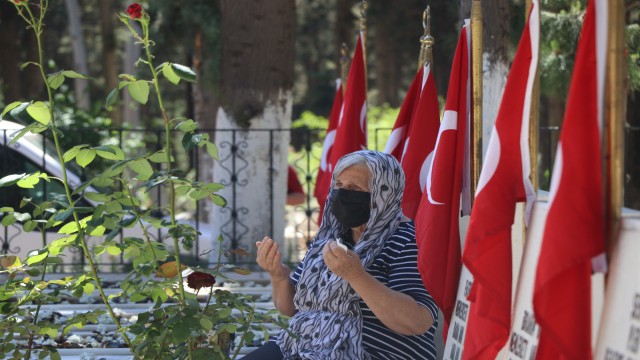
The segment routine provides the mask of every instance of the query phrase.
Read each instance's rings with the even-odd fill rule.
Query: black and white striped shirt
[[[394,235],[386,241],[381,251],[366,271],[390,289],[404,293],[415,299],[417,303],[427,308],[434,319],[434,323],[425,334],[414,336],[408,336],[399,334],[386,327],[374,314],[364,302],[360,299],[360,305],[363,317],[363,347],[372,359],[406,360],[415,359],[436,360],[436,351],[434,341],[434,334],[437,326],[438,308],[424,286],[417,268],[417,257],[418,251],[415,238],[415,232],[413,223],[401,222]],[[301,263],[291,277],[294,284],[298,282],[304,263]]]

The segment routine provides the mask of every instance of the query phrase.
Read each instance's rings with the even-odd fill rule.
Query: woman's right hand
[[[286,265],[282,263],[282,256],[278,245],[274,240],[267,236],[265,236],[262,241],[255,242],[258,248],[257,253],[257,263],[262,269],[268,272],[273,279],[288,279],[290,273],[290,269]]]

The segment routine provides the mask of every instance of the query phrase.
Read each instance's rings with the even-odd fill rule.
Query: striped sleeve
[[[433,299],[424,287],[422,280],[417,267],[417,257],[418,251],[415,238],[413,225],[409,222],[402,225],[395,234],[389,241],[388,263],[389,267],[388,282],[389,288],[406,294],[412,297],[421,305],[427,308],[436,322],[438,318],[438,309]]]

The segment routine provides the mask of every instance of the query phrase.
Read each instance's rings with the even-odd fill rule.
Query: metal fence
[[[319,207],[313,195],[324,131],[303,129],[258,129],[272,140],[280,134],[288,132],[293,150],[289,155],[289,164],[295,168],[305,191],[306,200],[303,205],[287,208],[287,219],[285,231],[292,237],[294,250],[288,260],[293,263],[299,260],[318,227],[317,223]],[[129,157],[160,150],[165,136],[164,130],[132,129],[116,129],[98,130],[98,138],[95,129],[76,131],[77,143],[102,144],[112,144],[123,148]],[[243,137],[237,135],[245,130],[199,129],[197,133],[208,134],[212,140],[223,131],[229,133],[225,141],[215,142],[227,155],[218,160],[224,174],[223,186],[231,188],[233,194],[242,191],[249,191],[247,183],[237,176],[249,166],[246,158],[249,145]],[[539,179],[540,189],[548,189],[559,132],[559,127],[540,127]],[[0,146],[0,178],[10,174],[37,170],[46,166],[45,153],[50,153],[44,139],[36,137],[44,150],[39,161],[18,158],[5,147]],[[238,204],[233,195],[225,210],[229,212],[229,220],[219,228],[222,235],[233,247],[247,233],[247,225],[243,223],[241,214],[246,215],[252,211],[250,204]],[[639,155],[636,147],[627,146],[625,166],[626,194],[640,194],[640,171],[636,160]],[[0,253],[5,254],[19,253],[23,243],[20,239],[26,235],[20,225],[0,226]],[[189,152],[179,151],[174,154],[181,170],[197,181],[207,180],[200,166],[202,153],[193,149]],[[181,198],[180,207],[186,221],[190,221],[200,230],[206,228],[204,212],[207,207],[206,200],[195,201]],[[392,129],[381,128],[374,131],[374,139],[370,139],[371,148],[382,150]],[[163,207],[167,198],[166,187],[157,186],[148,195],[147,203],[155,203],[157,207]],[[640,144],[640,127],[626,126],[625,144]],[[0,206],[12,206],[9,198],[16,199],[15,188],[1,188],[0,193]],[[189,262],[206,263],[207,259],[202,253],[202,243],[196,240]],[[38,191],[42,199],[47,198],[51,185],[43,181]],[[93,170],[80,169],[80,177],[89,178],[95,174]],[[625,202],[626,206],[638,205],[638,199],[629,197]],[[0,137],[7,140],[12,131],[0,131]],[[162,241],[163,235],[159,230],[155,230],[156,240]],[[273,156],[270,152],[268,167],[273,170]],[[273,208],[273,191],[270,191],[269,202]],[[21,162],[29,162],[30,167],[20,168]],[[273,190],[272,177],[266,185]],[[84,262],[84,256],[78,256],[77,261]],[[272,230],[274,221],[273,216],[270,220]],[[175,133],[175,141],[182,141]],[[118,263],[125,264],[121,256]]]

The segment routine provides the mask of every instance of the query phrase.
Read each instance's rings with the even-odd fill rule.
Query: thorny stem
[[[52,90],[47,80],[43,65],[44,63],[44,58],[41,35],[44,16],[49,2],[45,0],[40,3],[40,15],[37,20],[28,6],[24,6],[29,16],[29,24],[33,29],[36,36],[38,51],[38,66],[48,94],[52,133],[59,161],[61,165],[63,178],[63,183],[67,199],[72,209],[75,205],[69,185],[65,164],[55,122],[54,110],[54,100]],[[73,218],[78,230],[77,238],[88,262],[95,284],[106,307],[111,317],[128,346],[133,351],[133,347],[131,341],[121,325],[110,304],[99,279],[97,268],[91,256],[84,236],[84,232],[81,226],[77,211],[73,210]]]
[[[163,103],[161,90],[159,86],[159,81],[158,74],[153,65],[153,56],[151,53],[148,26],[148,22],[144,18],[140,22],[142,26],[143,37],[141,39],[128,22],[126,24],[135,37],[141,40],[146,54],[146,62],[153,76],[153,84],[156,91],[157,101],[163,117],[165,126],[166,175],[169,183],[169,209],[171,225],[172,229],[176,226],[175,207],[175,184],[172,174],[171,151],[171,141],[170,120]],[[184,285],[184,281],[181,269],[180,252],[180,245],[177,237],[173,235],[174,255],[177,269],[179,290],[179,298],[183,309],[186,305]],[[190,338],[187,345],[188,353],[188,358],[192,359],[192,349]]]
[[[154,259],[156,263],[159,261],[156,254],[146,227],[144,225],[137,207],[133,203],[132,210],[134,214],[138,220],[138,223],[141,228],[143,232],[143,235],[149,246],[152,252]],[[133,195],[131,192],[131,190],[123,179],[120,179],[124,188],[128,196],[133,200]]]

